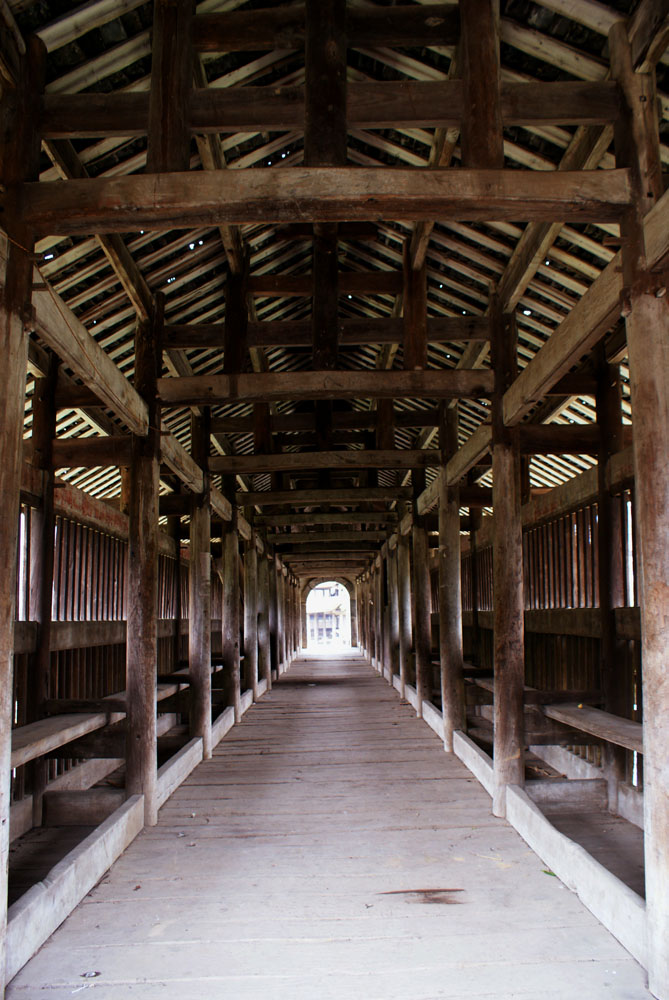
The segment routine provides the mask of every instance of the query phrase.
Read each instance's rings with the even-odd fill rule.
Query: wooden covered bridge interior
[[[348,784],[364,781],[346,725],[375,727],[375,751],[391,770],[400,745],[440,756],[392,793],[454,815],[484,787],[476,824],[490,823],[500,843],[516,829],[539,856],[532,870],[559,876],[634,957],[635,983],[535,982],[523,993],[500,983],[473,996],[645,997],[669,1000],[669,208],[663,173],[669,159],[669,5],[666,0],[463,0],[459,3],[231,0],[2,0],[0,24],[0,358],[4,370],[0,444],[1,854],[1,988],[16,997],[69,996],[78,982],[102,998],[126,995],[94,967],[72,981],[28,960],[130,845],[159,876],[162,830],[197,782],[232,779],[236,751],[245,761],[239,781],[257,781],[298,722],[279,722],[293,700],[313,743],[325,726],[333,760],[347,751]],[[339,581],[350,595],[353,653],[337,662],[304,660],[306,599],[315,584]],[[379,997],[450,996],[437,965],[436,979],[379,988]],[[139,997],[212,995],[181,981],[176,992],[134,988]],[[299,992],[291,996],[377,996],[361,987]],[[390,808],[370,778],[371,825]],[[435,851],[444,847],[442,820],[426,819]],[[450,926],[452,911],[435,907],[431,926]],[[445,802],[451,768],[464,798]],[[533,914],[542,892],[527,875]],[[284,996],[265,981],[264,991],[225,995]],[[323,795],[333,775],[325,768],[316,781]],[[417,889],[410,876],[388,895]],[[208,863],[225,867],[225,843]]]

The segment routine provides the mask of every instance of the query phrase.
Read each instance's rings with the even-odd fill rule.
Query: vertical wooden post
[[[277,680],[279,675],[278,669],[279,661],[278,632],[278,586],[276,568],[276,558],[273,550],[268,554],[269,560],[269,573],[270,593],[269,616],[270,642],[271,669]]]
[[[153,324],[143,320],[138,323],[135,338],[135,387],[147,402],[149,409],[149,429],[146,437],[133,436],[129,520],[127,636],[126,792],[128,796],[140,793],[144,795],[145,823],[153,826],[157,821],[157,754],[156,709],[158,564],[158,539],[160,440],[160,408],[157,401],[156,380],[162,358],[162,298],[157,300],[157,314]]]
[[[398,585],[399,607],[399,658],[400,680],[400,697],[405,698],[405,686],[407,682],[410,668],[412,641],[411,583],[410,548],[409,536],[400,534],[398,541]]]
[[[423,701],[431,701],[432,687],[431,642],[431,593],[429,569],[429,547],[427,531],[424,518],[415,513],[412,531],[413,608],[416,686],[417,696],[417,715],[422,718],[423,710]]]
[[[386,565],[387,567],[389,623],[388,635],[389,643],[389,678],[391,685],[393,676],[399,673],[399,646],[400,642],[399,625],[398,563],[396,547],[392,549],[388,546]]]
[[[501,316],[497,301],[493,299],[490,310],[492,360],[495,373],[495,392],[493,400],[493,495],[494,517],[493,571],[494,683],[494,777],[493,814],[504,817],[506,809],[506,787],[510,784],[524,785],[524,609],[523,564],[520,482],[520,455],[516,433],[503,425],[502,395],[513,380],[517,369],[516,354],[517,336],[514,316]]]
[[[222,615],[222,633],[223,685],[225,693],[225,704],[234,708],[236,723],[241,720],[240,649],[240,631],[239,548],[237,521],[237,511],[234,506],[232,520],[223,524],[222,552],[223,574]],[[227,493],[232,494],[231,484],[227,484]]]
[[[358,598],[358,589],[356,587],[349,590],[350,604],[351,645],[354,648],[359,647],[360,643],[359,603]]]
[[[147,173],[188,171],[190,163],[189,99],[193,74],[192,21],[194,10],[194,0],[154,0],[152,60],[147,158]]]
[[[359,606],[361,610],[361,628],[362,650],[365,656],[369,659],[370,655],[369,629],[368,622],[368,600],[367,573],[362,578],[360,585],[360,599]]]
[[[30,566],[30,619],[38,624],[35,653],[32,658],[30,701],[30,722],[42,717],[44,701],[49,697],[49,678],[51,658],[51,626],[55,520],[54,513],[54,471],[52,465],[52,443],[56,433],[56,408],[55,401],[58,367],[58,360],[52,356],[47,377],[36,379],[33,397],[32,464],[41,470],[43,487],[40,507],[34,511],[31,519]],[[48,776],[48,761],[43,757],[33,762],[31,770],[32,818],[33,826],[41,826],[43,798]]]
[[[301,637],[301,608],[299,586],[299,581],[294,578],[292,582],[293,600],[294,626],[293,635],[293,654],[295,658],[299,653]]]
[[[267,546],[264,538],[264,551],[260,554],[258,562],[258,675],[260,680],[266,681],[268,691],[272,687],[271,669],[270,626],[269,618],[270,612],[270,595],[269,562],[267,555]]]
[[[381,647],[380,622],[380,610],[381,602],[379,584],[379,573],[375,562],[371,568],[370,591],[370,617],[373,636],[372,641],[372,647],[373,651],[372,664],[374,668],[377,672],[381,672]]]
[[[616,636],[615,608],[623,605],[622,523],[620,502],[612,496],[607,483],[607,464],[611,456],[622,449],[622,428],[621,385],[618,367],[607,364],[601,350],[596,401],[600,441],[598,456],[598,515],[597,519],[599,600],[601,622],[600,667],[605,709],[613,714],[623,716],[627,714],[626,681],[622,668],[624,661],[621,645]],[[605,750],[605,767],[607,779],[610,811],[618,813],[618,784],[625,779],[625,750],[608,743]]]
[[[500,96],[499,0],[468,0],[460,5],[461,27],[461,46],[463,97],[466,113],[462,119],[460,136],[463,165],[470,168],[502,168],[504,160]]]
[[[244,560],[245,567],[244,580],[244,665],[245,687],[253,691],[253,700],[258,701],[258,561],[254,535],[250,540],[246,542]]]
[[[307,600],[306,587],[303,587],[301,591],[300,601],[301,611],[301,627],[302,635],[301,639],[302,643],[302,648],[306,650],[308,643],[308,621],[306,604]]]
[[[0,270],[0,354],[2,358],[4,383],[0,445],[0,554],[4,571],[0,576],[0,817],[0,984],[4,983],[10,800],[11,796],[11,734],[13,714],[13,672],[18,523],[23,445],[23,432],[27,353],[26,321],[30,312],[33,277],[32,253],[35,236],[18,220],[7,220],[5,224],[12,239],[9,244],[6,267]],[[38,180],[40,141],[34,125],[39,121],[40,93],[43,85],[45,50],[40,40],[33,38],[27,41],[27,54],[19,60],[20,70],[13,107],[2,123],[9,131],[0,131],[0,180],[8,193],[7,205],[12,205],[11,190],[25,180]]]
[[[458,449],[458,409],[448,408],[443,403],[440,407],[440,445],[442,452],[442,468],[440,472],[439,511],[439,620],[441,683],[441,694],[445,750],[453,752],[453,733],[465,728],[465,712],[463,662],[459,492],[458,487],[448,487],[446,479],[446,462]]]
[[[181,656],[181,621],[183,616],[182,611],[182,579],[181,550],[182,528],[180,516],[171,517],[172,525],[171,535],[174,541],[176,554],[175,563],[175,618],[173,640],[173,650],[172,655],[174,670],[178,669]],[[130,479],[128,479],[128,491],[130,487]]]
[[[357,601],[359,620],[359,645],[361,653],[367,657],[367,652],[366,613],[365,582],[364,575],[356,580],[356,587]]]
[[[371,587],[371,571],[367,570],[364,580],[365,594],[365,613],[364,617],[365,623],[366,649],[366,655],[373,667],[373,627],[371,609],[371,602],[372,598]]]
[[[478,532],[481,527],[482,516],[480,510],[469,507],[470,525],[470,547],[472,602],[472,648],[471,655],[473,664],[480,666],[482,658],[480,625],[479,620],[479,578],[478,555]]]
[[[278,670],[279,674],[283,673],[287,668],[287,654],[285,629],[286,625],[285,591],[283,571],[283,566],[279,559],[275,556],[275,560],[277,579],[277,635],[278,657]]]
[[[635,506],[640,576],[639,595],[642,641],[644,776],[644,842],[649,991],[660,1000],[669,1000],[669,823],[669,769],[667,765],[667,742],[669,738],[669,692],[667,684],[669,597],[669,481],[666,465],[669,443],[669,304],[660,289],[662,282],[648,270],[641,219],[662,192],[655,86],[652,76],[634,72],[625,25],[621,22],[614,24],[609,34],[612,76],[618,81],[623,98],[622,117],[615,127],[616,165],[631,168],[635,197],[634,207],[623,222],[623,276],[627,292],[626,327],[630,371],[635,475]]]
[[[306,166],[345,166],[347,159],[346,84],[346,0],[308,0],[306,7],[304,161]],[[314,227],[312,263],[312,357],[315,370],[337,368],[339,331],[338,312],[338,227],[336,223],[316,223]],[[332,407],[331,401],[317,401],[316,406],[319,447],[331,449]],[[319,473],[319,483],[326,488],[330,481],[329,469]]]
[[[192,495],[190,511],[189,606],[189,634],[190,712],[189,723],[191,737],[201,737],[203,741],[203,757],[209,760],[212,752],[211,719],[211,523],[208,460],[210,436],[210,423],[209,408],[205,409],[203,417],[191,417],[192,456],[204,471],[204,493]]]

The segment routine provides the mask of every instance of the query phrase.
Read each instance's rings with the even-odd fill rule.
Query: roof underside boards
[[[340,224],[338,243],[340,344],[337,369],[352,373],[404,367],[401,331],[404,256],[409,246],[416,263],[425,257],[427,273],[427,316],[437,334],[428,347],[428,371],[490,368],[488,341],[474,338],[475,320],[487,314],[491,286],[499,287],[517,318],[520,367],[527,365],[614,256],[619,244],[618,223],[604,218],[547,225],[520,220],[474,221],[447,216],[419,222],[388,218]],[[159,291],[165,296],[165,321],[176,333],[185,326],[210,324],[206,340],[168,348],[164,354],[164,376],[219,376],[224,370],[223,331],[229,276],[249,261],[248,300],[251,335],[242,368],[245,373],[308,373],[313,367],[310,333],[313,227],[307,223],[225,222],[188,228],[42,238],[37,245],[43,278],[130,380],[133,374],[133,338],[137,318]],[[48,47],[46,107],[67,95],[124,95],[137,102],[150,88],[153,4],[128,0],[115,4],[97,0],[85,4],[8,0],[22,34],[36,31]],[[389,48],[360,29],[345,54],[350,113],[346,146],[346,165],[369,168],[461,167],[458,127],[401,123],[387,110],[354,110],[367,82],[455,83],[452,93],[457,104],[459,71],[453,43]],[[500,28],[502,93],[531,81],[599,83],[608,80],[608,31],[613,21],[627,17],[634,33],[635,0],[604,4],[583,0],[502,0]],[[205,0],[197,5],[197,15],[238,11],[257,34],[259,49],[244,51],[238,37],[229,51],[212,51],[202,38],[194,80],[200,91],[236,91],[235,98],[220,105],[242,122],[254,87],[300,95],[305,81],[305,51],[290,31],[278,32],[279,49],[264,50],[257,9],[271,6],[279,19],[284,5],[238,0]],[[271,111],[266,126],[191,135],[190,171],[291,171],[304,165],[304,129],[291,111],[284,122]],[[255,492],[292,486],[314,490],[320,482],[316,470],[276,466],[274,470],[240,459],[254,453],[253,405],[248,398],[212,398],[212,455],[219,455],[218,468],[237,471],[237,489]],[[146,134],[44,138],[41,182],[73,177],[118,178],[145,172]],[[511,171],[547,172],[568,168],[588,126],[506,120],[504,127],[504,167]],[[394,421],[382,447],[413,450],[438,448],[434,398],[403,395],[393,400]],[[349,451],[374,446],[384,434],[367,418],[378,409],[378,397],[350,393],[334,402],[331,448]],[[276,428],[273,451],[288,454],[319,447],[315,400],[286,398],[269,403]],[[590,424],[595,418],[594,398],[584,378],[582,392],[551,396],[529,419],[560,424]],[[98,407],[80,405],[58,412],[58,437],[77,437],[125,431],[115,416]],[[592,453],[534,456],[530,468],[532,486],[550,488],[593,464]],[[389,491],[411,484],[411,471],[344,467],[331,471],[331,489],[377,485]],[[61,469],[62,477],[100,497],[114,498],[121,491],[118,468]],[[576,164],[608,171],[614,167],[611,124],[589,125],[589,156]],[[458,401],[460,444],[491,417],[487,393]],[[654,52],[661,112],[662,161],[669,162],[669,57]],[[607,335],[608,356],[622,367],[624,418],[631,420],[624,338],[614,326]],[[165,407],[162,415],[177,439],[189,447],[191,405]],[[543,239],[530,270],[516,267],[524,231],[544,225]],[[30,436],[33,378],[44,366],[43,346],[37,336],[30,357],[25,435]],[[472,320],[465,339],[449,339],[459,328],[436,325],[450,317]],[[356,16],[386,8],[386,4],[348,2],[350,25]],[[490,472],[476,468],[482,485],[490,485]],[[262,121],[258,106],[247,114],[250,122]],[[302,414],[293,426],[278,419]],[[241,456],[236,465],[223,463],[225,456]]]

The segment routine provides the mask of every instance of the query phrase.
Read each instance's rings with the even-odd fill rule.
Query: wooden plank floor
[[[559,998],[563,1000],[634,1000],[649,997],[641,968],[543,864],[508,824],[491,816],[489,797],[457,759],[444,753],[440,741],[365,663],[352,657],[336,660],[300,660],[225,739],[212,760],[201,764],[161,810],[158,827],[143,832],[116,865],[13,982],[6,995],[12,1000],[89,996],[93,999],[236,1000],[424,1000],[428,998]]]

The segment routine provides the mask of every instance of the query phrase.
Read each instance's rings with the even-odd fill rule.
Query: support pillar
[[[465,705],[463,660],[459,488],[447,485],[446,472],[446,460],[458,450],[458,426],[457,409],[447,409],[443,404],[440,408],[440,446],[442,450],[442,468],[440,472],[439,509],[439,632],[441,676],[441,695],[445,751],[453,752],[453,732],[465,729]]]
[[[423,710],[423,701],[430,701],[432,685],[431,644],[431,593],[429,567],[429,547],[427,531],[424,518],[415,514],[412,530],[412,558],[413,581],[412,595],[413,599],[414,643],[417,702],[417,715],[422,718]]]
[[[158,315],[153,324],[143,320],[138,323],[135,338],[135,387],[149,406],[149,429],[146,437],[132,436],[132,471],[129,506],[128,578],[126,689],[127,693],[126,736],[126,795],[144,794],[145,824],[154,826],[157,821],[157,747],[156,714],[158,560],[159,477],[160,455],[160,408],[157,402],[156,379],[162,360],[162,298],[157,301]]]
[[[269,572],[270,594],[269,617],[271,669],[275,678],[278,679],[279,673],[279,654],[278,631],[278,582],[276,568],[276,558],[273,552],[269,558]]]
[[[605,710],[615,715],[628,716],[628,706],[631,702],[631,682],[622,669],[625,661],[621,644],[616,635],[615,608],[623,605],[623,558],[621,505],[619,499],[612,496],[607,483],[607,465],[611,456],[622,449],[622,420],[620,375],[617,366],[608,365],[601,351],[596,402],[600,441],[598,456],[598,514],[597,518],[599,602],[601,623],[600,670]],[[625,780],[625,750],[612,744],[605,744],[605,770],[608,787],[609,810],[615,814],[618,810],[618,791],[620,783]]]
[[[43,706],[49,695],[49,679],[51,659],[51,626],[55,531],[54,500],[54,472],[52,464],[52,442],[56,435],[56,393],[58,361],[52,356],[47,376],[36,380],[33,396],[32,464],[41,469],[43,487],[40,507],[34,511],[31,520],[30,565],[30,620],[37,622],[36,646],[31,665],[29,722],[43,717]],[[48,759],[39,758],[31,764],[32,823],[36,828],[42,824],[43,795],[48,781]]]
[[[649,991],[660,1000],[669,1000],[669,806],[669,688],[667,683],[669,599],[669,478],[666,471],[669,446],[669,307],[666,295],[666,277],[649,272],[641,220],[663,191],[659,146],[656,95],[653,75],[634,72],[625,23],[617,22],[609,33],[612,77],[618,81],[622,97],[622,115],[615,127],[616,166],[630,168],[634,191],[634,205],[621,224],[623,275],[626,292],[626,329],[630,370],[635,478],[635,506],[642,646],[644,777],[644,843]]]
[[[517,335],[513,315],[501,316],[495,299],[491,304],[491,344],[496,386],[493,402],[493,495],[494,517],[493,566],[494,690],[494,775],[493,814],[503,817],[506,812],[506,789],[509,784],[524,785],[524,604],[520,464],[520,452],[516,432],[503,426],[502,396],[515,377]]]
[[[236,723],[241,720],[240,648],[239,546],[236,510],[233,506],[232,520],[223,524],[222,555],[223,571],[222,620],[222,631],[223,685],[225,693],[225,704],[234,708]]]
[[[245,689],[253,691],[253,700],[258,701],[258,568],[255,536],[245,544],[244,567],[244,665]]]
[[[35,236],[18,220],[4,222],[13,240],[8,244],[6,264],[0,264],[0,284],[3,288],[0,304],[0,355],[2,359],[4,381],[0,443],[0,554],[4,571],[0,576],[0,817],[0,984],[4,983],[5,937],[7,906],[7,871],[9,848],[9,823],[11,792],[11,734],[13,714],[13,672],[18,524],[23,446],[23,430],[27,356],[26,320],[30,312],[33,278],[32,252]],[[1,123],[9,129],[0,131],[0,180],[8,193],[7,205],[12,205],[11,189],[22,182],[38,179],[40,143],[34,124],[39,121],[40,93],[44,76],[44,46],[38,39],[32,38],[27,41],[27,54],[19,59],[20,73],[14,96],[17,101]]]
[[[267,682],[267,690],[271,690],[272,683],[271,670],[270,628],[269,621],[270,599],[269,562],[265,546],[258,560],[258,678]]]
[[[357,587],[349,592],[350,602],[350,615],[351,637],[351,646],[355,648],[359,647],[360,642],[359,631],[360,633],[359,621],[358,592]]]
[[[377,671],[383,676],[384,670],[384,639],[383,616],[384,601],[383,584],[383,574],[382,561],[376,569],[374,598],[375,616],[376,648]]]
[[[190,515],[189,602],[189,641],[190,707],[189,724],[191,738],[201,737],[203,742],[203,758],[210,759],[212,751],[211,718],[211,525],[208,464],[210,432],[209,427],[209,412],[207,408],[203,417],[192,417],[191,424],[192,456],[203,470],[204,486],[203,494],[192,495]]]
[[[400,680],[400,697],[405,698],[405,686],[408,681],[410,672],[412,641],[411,583],[410,542],[408,535],[400,535],[398,541],[398,581],[399,613],[399,658]]]
[[[399,608],[397,548],[388,549],[386,564],[388,576],[388,597],[389,625],[388,629],[389,647],[389,680],[392,685],[392,677],[399,672]]]
[[[472,612],[472,626],[471,659],[476,666],[482,666],[482,656],[481,633],[479,617],[479,595],[478,532],[481,528],[482,516],[480,510],[469,507],[470,531],[471,588]]]
[[[286,620],[285,589],[283,571],[283,567],[280,560],[276,559],[277,599],[277,635],[278,657],[278,671],[279,675],[287,669]]]
[[[308,621],[306,605],[307,599],[304,589],[301,593],[300,601],[301,613],[301,634],[302,648],[306,650],[308,643]]]

